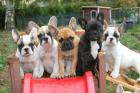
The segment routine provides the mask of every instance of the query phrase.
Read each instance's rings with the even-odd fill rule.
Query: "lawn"
[[[11,33],[9,32],[0,31],[0,93],[9,93],[9,84],[8,82],[9,78],[7,72],[8,74],[7,70],[8,66],[7,65],[7,57],[13,53],[15,53],[16,49],[16,46],[14,42],[13,41],[12,36],[11,38]],[[126,33],[123,33],[121,36],[121,42],[125,45],[134,50],[140,52],[140,25],[136,25]],[[116,85],[112,84],[111,82],[107,81],[107,86],[106,88],[107,92],[105,93],[115,93],[115,89]],[[138,76],[138,74],[133,72],[129,72],[128,75],[133,78],[137,78]]]

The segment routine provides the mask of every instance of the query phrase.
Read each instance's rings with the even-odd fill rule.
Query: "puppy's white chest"
[[[91,54],[94,58],[95,59],[96,59],[98,52],[99,46],[97,42],[98,41],[92,41],[90,42],[91,50]]]

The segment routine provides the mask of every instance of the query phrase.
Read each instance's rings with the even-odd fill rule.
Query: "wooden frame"
[[[15,55],[11,55],[8,59],[9,69],[10,78],[11,88],[11,92],[9,93],[22,93],[22,89],[23,87],[22,88],[23,84],[22,86],[23,82],[22,79],[20,77],[20,73],[19,68],[20,70],[19,66],[19,62],[18,57],[17,59]],[[105,72],[105,60],[104,55],[103,53],[99,53],[99,61],[100,59],[99,66],[99,83],[98,85],[98,81],[94,76],[93,78],[95,82],[95,85],[96,93],[106,93],[106,87]]]

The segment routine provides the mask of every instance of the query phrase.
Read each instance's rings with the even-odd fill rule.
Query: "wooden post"
[[[106,67],[105,62],[105,57],[104,53],[100,52],[99,55],[99,93],[106,93],[106,74],[105,65]]]
[[[19,62],[18,58],[17,58],[13,55],[9,57],[8,60],[9,67],[10,81],[11,85],[10,89],[11,87],[11,92],[9,93],[22,93],[22,80],[20,76],[20,71]]]

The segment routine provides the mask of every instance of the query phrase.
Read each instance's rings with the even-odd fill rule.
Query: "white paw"
[[[119,77],[120,74],[118,72],[114,71],[112,71],[111,75],[114,79],[115,78]]]
[[[43,75],[40,75],[38,72],[34,72],[33,75],[34,78],[39,78]]]
[[[50,78],[57,78],[58,76],[58,74],[54,73],[53,72],[50,76]]]
[[[66,71],[64,74],[65,77],[68,77],[68,73]]]

